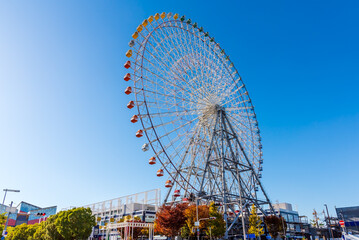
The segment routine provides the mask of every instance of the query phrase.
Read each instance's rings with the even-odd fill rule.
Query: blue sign
[[[254,238],[252,239],[256,238],[255,234],[247,234],[247,238]]]
[[[266,239],[271,239],[271,237],[272,236],[268,235],[267,234]]]

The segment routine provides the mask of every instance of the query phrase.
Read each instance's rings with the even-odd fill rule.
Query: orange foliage
[[[182,227],[185,223],[186,219],[184,213],[188,206],[189,205],[185,203],[181,203],[181,204],[172,205],[172,206],[167,205],[163,205],[158,211],[156,215],[155,226],[155,231],[157,234],[161,234],[166,236],[171,237],[179,235],[179,232]]]
[[[194,224],[197,220],[197,214],[196,205],[191,205],[186,209],[184,214],[186,218],[186,223],[188,228],[191,230],[195,227]],[[199,205],[198,208],[198,220],[205,218],[209,218],[210,217],[209,212],[209,206],[205,205]],[[204,220],[202,220],[201,222],[200,220],[200,224],[199,228],[202,230],[203,230],[207,227],[208,221]],[[190,234],[193,235],[193,232]]]

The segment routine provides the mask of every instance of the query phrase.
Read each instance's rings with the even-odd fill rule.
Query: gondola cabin
[[[132,109],[135,105],[134,101],[131,101],[127,104],[127,108]]]
[[[128,73],[124,76],[124,80],[127,81],[129,81],[131,79],[131,75],[132,74]]]
[[[138,120],[138,116],[136,115],[134,115],[132,116],[130,121],[133,123],[136,123]]]
[[[173,196],[175,197],[179,197],[180,195],[180,190],[175,190]]]
[[[171,180],[167,180],[165,184],[165,187],[168,188],[172,187],[173,186],[173,182],[172,184]]]
[[[131,62],[129,61],[127,61],[124,65],[125,68],[127,69],[131,67]]]
[[[152,165],[156,164],[156,158],[155,157],[151,157],[149,160],[149,164]]]
[[[143,136],[143,131],[142,130],[138,130],[136,133],[136,137],[140,138],[141,137]]]
[[[160,177],[162,177],[164,174],[163,170],[161,169],[160,168],[157,172],[157,176]]]
[[[132,93],[132,88],[131,87],[127,87],[125,90],[125,94],[129,95],[130,94]]]

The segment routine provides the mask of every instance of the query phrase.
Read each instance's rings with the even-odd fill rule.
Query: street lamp
[[[3,231],[1,234],[1,240],[5,239],[4,238],[4,236],[6,232],[8,224],[10,217],[12,207],[13,203],[13,201],[11,201],[9,213],[7,217],[7,218],[4,230]]]
[[[330,233],[331,233],[333,240],[334,238],[334,236],[333,231],[331,227],[331,223],[328,209],[327,204],[324,204],[324,205],[326,208],[328,220],[328,224],[330,229]]]
[[[3,235],[6,231],[10,215],[12,207],[13,202],[11,202],[9,212],[5,226],[3,233],[1,233],[1,239],[4,239]],[[20,190],[8,189],[3,189],[3,191],[5,191],[4,197],[3,199],[2,206],[4,206],[5,200],[7,193],[8,192],[20,192]],[[5,210],[4,212],[6,212],[6,206],[5,207],[4,211]]]
[[[2,204],[3,205],[4,205],[5,199],[8,191],[9,192],[20,192],[20,190],[7,189],[3,189],[4,192],[5,190],[4,198]]]

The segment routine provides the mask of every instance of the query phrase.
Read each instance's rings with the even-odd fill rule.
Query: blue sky
[[[163,181],[154,176],[156,169],[146,164],[151,153],[144,153],[139,149],[144,142],[133,135],[140,126],[129,123],[129,119],[134,113],[125,107],[130,98],[123,93],[126,84],[123,80],[125,55],[132,34],[143,19],[157,12],[172,12],[187,16],[208,30],[228,53],[242,76],[255,106],[262,134],[264,158],[263,183],[272,201],[289,202],[297,206],[300,213],[310,216],[313,208],[320,212],[326,202],[334,215],[334,207],[358,205],[359,189],[357,182],[359,145],[359,102],[358,98],[359,62],[358,1],[195,1],[33,1],[0,1],[0,151],[1,175],[0,188],[18,188],[22,193],[10,193],[5,203],[25,201],[42,206],[58,205],[60,209],[64,207],[83,205],[163,186]]]

